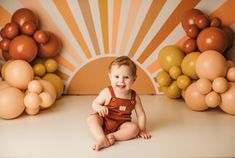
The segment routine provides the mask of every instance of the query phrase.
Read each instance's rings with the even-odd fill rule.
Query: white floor
[[[37,116],[29,116],[25,114],[14,120],[6,120],[0,119],[0,157],[35,158],[46,158],[48,157],[65,158],[69,157],[90,158],[94,157],[99,158],[111,158],[130,157],[134,158],[179,157],[235,157],[235,117],[224,113],[219,109],[215,109],[202,112],[195,112],[188,109],[182,100],[171,100],[163,96],[141,96],[148,119],[148,128],[153,138],[149,140],[138,139],[122,142],[118,142],[111,147],[97,152],[91,150],[91,145],[93,141],[86,125],[86,118],[91,112],[91,102],[95,96],[66,96],[56,101],[55,105],[49,109],[42,111]]]

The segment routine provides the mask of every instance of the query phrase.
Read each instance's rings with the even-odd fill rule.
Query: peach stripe
[[[38,1],[34,0],[35,1],[21,0],[19,1],[25,6],[23,7],[29,8],[39,16],[40,20],[40,24],[42,27],[42,29],[45,29],[54,32],[62,41],[63,45],[63,49],[69,54],[76,60],[78,64],[80,64],[82,63],[82,59],[77,52],[71,45],[64,34],[63,35],[63,31],[60,30],[47,13]]]
[[[151,73],[156,72],[160,67],[158,60],[157,59],[155,60],[154,61],[151,65],[150,64],[147,68],[147,70]]]
[[[106,54],[109,53],[109,44],[108,44],[109,42],[108,31],[109,33],[108,28],[108,1],[106,0],[99,0],[99,6],[100,18],[102,30],[103,40],[104,49]]]
[[[235,1],[233,0],[227,0],[227,1],[223,3],[220,7],[211,14],[210,17],[218,17],[223,21],[221,22],[225,25],[229,25],[235,22],[235,17],[233,11],[234,13],[235,5]]]
[[[148,12],[140,29],[137,35],[130,51],[129,54],[130,57],[133,57],[136,52],[138,48],[142,42],[145,36],[149,30],[153,23],[160,11],[164,4],[165,4],[166,0],[153,0],[153,1]]]
[[[139,10],[141,2],[141,0],[132,0],[129,10],[128,15],[127,21],[124,33],[124,37],[123,37],[121,46],[120,53],[124,53],[127,44],[130,36],[131,31],[133,28],[134,23],[136,19],[137,14]]]
[[[81,11],[83,15],[88,31],[90,37],[96,54],[99,55],[100,53],[100,51],[97,38],[94,25],[92,18],[91,9],[90,11],[89,1],[85,0],[86,1],[82,0],[78,0],[78,2],[80,6]]]
[[[53,0],[55,5],[60,12],[64,19],[74,36],[81,47],[85,54],[88,59],[92,57],[90,52],[83,37],[81,32],[76,22],[68,5],[67,1],[63,0]]]
[[[70,71],[74,71],[75,69],[75,68],[69,61],[59,54],[59,55],[56,56],[55,59],[58,63],[58,64],[63,66],[70,70]]]
[[[56,74],[62,78],[62,80],[68,81],[69,77],[69,75],[68,75],[63,72],[59,70],[58,71],[57,69]]]
[[[153,52],[160,44],[171,32],[180,22],[180,19],[187,9],[193,8],[201,1],[199,0],[190,1],[186,0],[182,0],[175,10],[172,13],[167,20],[163,25],[160,30],[156,34],[150,43],[145,49],[141,55],[137,60],[141,63],[143,63]]]
[[[4,27],[6,23],[10,22],[11,18],[11,14],[1,6],[0,7],[0,26],[3,27]]]
[[[118,30],[120,18],[121,8],[122,0],[114,0],[113,15],[113,19],[112,34],[112,48],[111,52],[114,53],[115,53],[116,49],[116,45]]]

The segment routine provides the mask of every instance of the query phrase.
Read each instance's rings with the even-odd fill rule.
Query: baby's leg
[[[91,132],[94,137],[96,141],[96,143],[92,146],[93,150],[96,150],[97,151],[103,148],[110,146],[109,140],[106,137],[102,128],[103,121],[101,117],[97,115],[90,115],[87,120],[87,122]]]
[[[136,124],[132,122],[126,122],[122,124],[117,131],[111,134],[112,135],[113,135],[116,140],[128,140],[133,138],[137,136],[139,132],[139,128],[138,128],[137,124]]]

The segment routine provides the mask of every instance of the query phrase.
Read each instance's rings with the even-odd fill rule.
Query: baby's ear
[[[138,75],[136,75],[133,80],[134,82],[136,80],[137,76]]]
[[[112,74],[108,73],[109,79],[111,79],[111,75]]]

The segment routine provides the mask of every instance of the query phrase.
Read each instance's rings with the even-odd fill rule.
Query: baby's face
[[[135,79],[131,72],[130,67],[129,67],[125,65],[120,66],[116,65],[114,65],[114,67],[113,65],[109,74],[109,76],[111,83],[112,87],[116,90],[120,92],[125,92],[129,90],[134,82]]]

